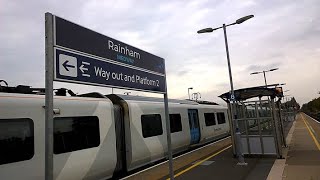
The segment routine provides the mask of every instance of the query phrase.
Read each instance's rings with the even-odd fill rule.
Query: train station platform
[[[294,131],[292,137],[286,157],[286,160],[282,177],[285,180],[301,179],[310,180],[320,180],[320,143],[319,145],[320,139],[320,123],[312,118],[302,113],[300,113],[297,118],[295,125]]]
[[[244,166],[237,165],[237,159],[232,157],[232,148],[229,146],[222,149],[206,157],[191,163],[175,171],[175,179],[188,180],[199,179],[203,180],[224,179],[258,180],[263,179],[276,180],[280,179],[287,180],[313,180],[320,179],[320,123],[308,116],[302,113],[298,113],[294,121],[285,122],[285,135],[288,147],[283,147],[283,159],[276,159],[275,157],[251,158],[245,158],[245,160],[248,164]],[[165,180],[168,176],[161,178]]]
[[[201,148],[188,153],[185,155],[174,158],[174,169],[175,179],[180,180],[191,180],[195,179],[208,180],[216,179],[245,180],[262,180],[266,179],[271,180],[320,180],[320,123],[312,118],[300,112],[293,121],[284,121],[284,131],[287,143],[287,147],[283,147],[283,159],[278,159],[275,157],[267,157],[245,158],[247,165],[243,166],[237,165],[237,159],[233,157],[231,142],[230,138],[226,138],[218,142],[213,143]],[[129,180],[152,179],[168,179],[168,164],[165,162],[149,168],[131,175],[123,179]]]

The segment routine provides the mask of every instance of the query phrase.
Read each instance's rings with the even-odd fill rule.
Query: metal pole
[[[170,179],[173,180],[174,180],[173,163],[172,154],[171,139],[171,135],[169,113],[168,102],[167,87],[166,89],[166,93],[164,95],[165,114],[166,123],[167,139],[168,154],[169,164],[169,171]]]
[[[190,101],[190,96],[189,92],[190,88],[188,88],[188,95]]]
[[[53,180],[53,69],[54,65],[53,64],[54,60],[53,37],[53,15],[49,13],[46,13],[45,16],[45,179],[48,180]]]
[[[230,109],[233,121],[236,126],[235,136],[236,136],[235,140],[237,153],[239,163],[238,161],[239,166],[240,165],[246,165],[246,163],[245,163],[242,151],[241,140],[241,134],[239,128],[238,122],[236,119],[236,112],[233,112],[233,105],[235,104],[233,82],[232,78],[232,74],[230,62],[229,52],[227,38],[226,30],[226,26],[227,25],[223,24],[224,35],[225,43],[227,57],[229,76],[230,80],[231,92],[231,102]]]
[[[267,87],[267,83],[266,78],[265,71],[263,71],[265,83],[266,89]]]

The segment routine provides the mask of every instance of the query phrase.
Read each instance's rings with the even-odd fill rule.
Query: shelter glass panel
[[[256,116],[256,112],[254,108],[252,107],[247,107],[246,112],[246,117],[249,118],[255,118]]]
[[[242,135],[246,134],[246,126],[247,120],[239,120],[238,123],[239,128],[240,132]]]
[[[259,116],[262,117],[271,117],[271,111],[269,105],[270,104],[262,104],[262,106],[260,106],[258,112],[259,110]]]
[[[253,119],[251,120],[247,120],[248,124],[248,134],[251,135],[259,135],[259,129],[258,124],[259,120],[257,119]]]
[[[271,118],[267,118],[269,119],[261,119],[261,124],[260,122],[261,126],[261,131],[262,135],[272,135],[273,131],[272,123]]]

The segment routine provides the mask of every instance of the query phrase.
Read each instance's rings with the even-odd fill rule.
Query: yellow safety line
[[[304,117],[303,117],[301,113],[301,116],[306,126],[307,127],[310,134],[318,149],[320,152],[320,145],[318,141],[314,135],[311,131],[310,127],[308,126],[306,122]]]
[[[208,157],[200,161],[189,167],[178,173],[173,176],[176,177],[177,177],[186,172],[201,164],[205,161],[206,161],[211,158],[221,153],[231,147],[232,145],[229,146],[223,149]],[[171,178],[166,179],[168,180]]]

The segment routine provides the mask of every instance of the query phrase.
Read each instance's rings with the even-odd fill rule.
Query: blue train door
[[[190,129],[191,139],[191,143],[189,144],[195,144],[199,142],[200,140],[200,131],[199,124],[198,111],[195,109],[190,109],[188,110],[188,114]]]

